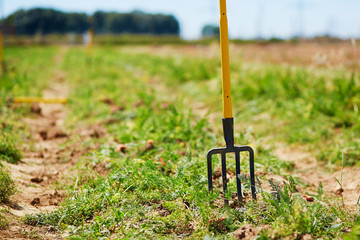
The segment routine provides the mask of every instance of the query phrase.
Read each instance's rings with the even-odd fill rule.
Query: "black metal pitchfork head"
[[[254,166],[254,153],[253,149],[249,146],[234,146],[234,122],[233,118],[223,118],[223,126],[224,136],[226,144],[226,148],[215,148],[210,150],[207,154],[208,181],[209,192],[213,191],[212,166],[212,155],[216,154],[220,154],[221,156],[222,173],[223,189],[224,201],[227,206],[229,201],[226,197],[227,189],[226,156],[227,153],[235,153],[236,171],[237,194],[239,202],[243,202],[242,192],[241,188],[240,169],[240,152],[248,152],[249,154],[250,177],[252,198],[255,200],[256,198],[255,179]]]

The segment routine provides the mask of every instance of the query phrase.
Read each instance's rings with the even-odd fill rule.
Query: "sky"
[[[269,38],[273,37],[284,38],[289,38],[296,35],[311,37],[318,35],[328,34],[344,38],[360,37],[360,0],[227,0],[227,4],[229,28],[229,34],[231,38],[253,38],[258,37]],[[109,11],[127,12],[135,10],[140,10],[149,13],[159,13],[172,14],[180,21],[181,36],[187,39],[195,39],[199,37],[203,26],[208,23],[213,24],[218,24],[219,14],[218,0],[101,0],[1,0],[2,16],[6,16],[19,9],[27,9],[35,7],[49,7],[68,12],[84,12],[90,14],[98,10]]]

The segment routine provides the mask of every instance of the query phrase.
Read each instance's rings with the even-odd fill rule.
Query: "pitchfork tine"
[[[222,171],[223,190],[224,202],[227,206],[228,204],[228,199],[226,198],[227,192],[227,181],[226,164],[226,155],[225,153],[221,153],[221,157]]]
[[[210,150],[207,155],[207,161],[208,177],[208,188],[209,192],[211,192],[213,188],[212,175],[212,154]]]
[[[238,199],[241,203],[243,201],[241,189],[241,185],[240,172],[240,152],[236,152],[235,154],[236,168],[236,177],[237,189],[237,193]]]
[[[255,201],[256,199],[256,193],[255,182],[255,178],[254,161],[254,152],[252,148],[250,146],[248,150],[249,154],[249,158],[250,174],[251,189],[252,195],[252,197]]]

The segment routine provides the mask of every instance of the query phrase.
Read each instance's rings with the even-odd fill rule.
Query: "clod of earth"
[[[122,153],[126,153],[127,149],[127,146],[124,144],[120,144],[116,147],[116,151],[120,153],[121,152]]]
[[[112,114],[113,114],[117,112],[124,111],[125,109],[125,107],[123,106],[112,105],[110,108],[111,115]]]
[[[110,163],[106,162],[101,162],[97,164],[93,167],[93,170],[98,173],[102,176],[105,177],[107,176],[109,172],[109,168],[106,166]]]
[[[14,202],[11,201],[6,204],[11,208],[15,210],[23,210],[23,207],[22,207],[18,204]]]
[[[335,192],[336,195],[341,196],[343,195],[341,194],[345,191],[344,190],[341,186],[340,188],[338,188]]]
[[[314,202],[314,198],[311,196],[310,196],[303,194],[303,198],[304,197],[306,201],[310,202]]]
[[[114,101],[112,100],[114,99],[109,98],[105,98],[100,101],[108,105],[115,105]]]
[[[136,102],[132,105],[137,108],[141,106],[144,106],[146,104],[141,100],[140,100]]]
[[[60,130],[59,130],[55,132],[54,137],[55,138],[64,138],[68,136],[67,134]]]
[[[103,123],[106,124],[110,124],[108,125],[118,123],[121,121],[119,119],[111,118],[109,119],[104,121]]]
[[[253,239],[262,231],[270,230],[271,228],[271,226],[267,225],[263,225],[265,226],[255,228],[253,225],[249,224],[245,224],[240,228],[233,232],[233,237],[240,240]]]
[[[164,162],[163,158],[159,158],[158,163],[163,166],[164,166],[168,165]]]
[[[29,181],[36,183],[40,183],[44,181],[45,180],[41,177],[37,177],[33,178]]]
[[[47,131],[40,131],[39,134],[44,141],[47,140],[48,135]]]
[[[39,205],[40,203],[40,198],[35,198],[29,203],[34,206],[36,205]]]
[[[224,233],[224,232],[228,231],[228,226],[226,226],[224,222],[226,219],[225,217],[222,217],[218,218],[210,219],[209,223],[209,227],[211,231],[215,231],[220,233]]]
[[[158,205],[157,212],[158,212],[160,216],[165,217],[169,216],[172,212],[173,211],[171,211],[165,207],[164,207],[162,203],[161,203],[159,207]]]
[[[105,136],[106,133],[104,129],[95,127],[95,129],[91,129],[90,136],[90,137],[95,138],[100,138],[104,136]]]
[[[152,140],[148,140],[146,144],[143,149],[143,151],[147,151],[151,150],[155,148],[154,143],[154,141]]]

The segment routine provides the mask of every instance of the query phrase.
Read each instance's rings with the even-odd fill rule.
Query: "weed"
[[[18,140],[16,137],[16,135],[10,132],[2,130],[3,131],[0,130],[1,135],[0,136],[0,159],[7,162],[12,163],[17,163],[21,160],[22,156],[22,154],[20,150],[19,150],[17,146]]]
[[[5,230],[9,227],[9,223],[7,219],[0,214],[0,230]]]
[[[15,183],[14,182],[11,178],[9,174],[4,167],[5,166],[0,165],[0,202],[3,202],[8,200],[10,196],[14,194],[16,191]]]
[[[354,227],[348,235],[347,233],[344,237],[345,240],[356,240],[360,238],[360,225],[359,225],[355,227]]]

